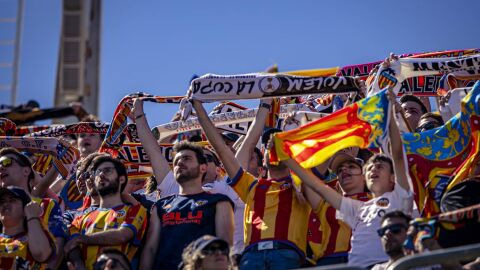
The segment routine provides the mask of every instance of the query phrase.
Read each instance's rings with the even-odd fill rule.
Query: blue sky
[[[385,58],[390,52],[399,53],[417,52],[480,47],[480,22],[478,18],[480,1],[446,1],[442,0],[430,1],[411,0],[393,1],[249,1],[163,1],[103,0],[103,7],[100,94],[100,119],[110,121],[115,108],[122,97],[139,90],[158,95],[183,95],[193,74],[215,73],[220,74],[237,74],[261,71],[275,62],[281,71],[301,69],[323,68],[369,62]],[[25,7],[17,104],[34,98],[44,107],[52,107],[58,56],[61,9],[62,0],[25,0]],[[177,106],[171,105],[147,104],[146,111],[151,125],[169,122]],[[0,93],[0,104],[10,101],[8,95]],[[0,27],[0,36],[8,34],[8,30]],[[256,106],[257,102],[242,102],[251,107]]]

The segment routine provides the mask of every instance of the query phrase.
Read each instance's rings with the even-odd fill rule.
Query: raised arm
[[[251,126],[248,131],[246,136],[243,142],[237,152],[235,156],[240,164],[243,168],[247,168],[253,151],[259,139],[262,134],[265,124],[266,119],[271,108],[271,100],[270,99],[266,100],[261,100],[258,111],[254,120]]]
[[[47,196],[47,193],[49,188],[56,179],[58,175],[58,173],[55,169],[53,165],[47,172],[44,177],[42,177],[37,173],[35,173],[35,183],[36,183],[32,190],[32,196],[42,198]]]
[[[396,115],[394,112],[394,105],[396,101],[393,92],[389,89],[388,97],[391,104],[390,111],[389,136],[393,163],[396,182],[398,184],[407,191],[411,190],[410,189],[407,176],[405,160],[404,159],[404,154],[403,143],[397,123],[396,119]]]
[[[289,159],[284,162],[291,170],[295,172],[305,185],[318,194],[322,197],[337,210],[340,209],[341,204],[343,196],[328,186],[317,178],[312,172],[301,167],[294,159]]]
[[[45,232],[42,227],[41,223],[40,216],[42,209],[36,202],[31,202],[25,206],[24,210],[27,222],[28,234],[29,243],[28,248],[34,259],[39,262],[45,262],[50,257],[53,252],[52,246]]]
[[[197,100],[193,100],[192,102],[198,118],[203,130],[205,133],[208,140],[215,150],[223,164],[226,170],[229,177],[234,178],[241,166],[234,154],[227,146],[218,132],[217,129],[211,121],[201,102]]]
[[[143,109],[143,101],[139,99],[135,99],[133,107],[135,108],[132,111],[133,118],[136,124],[137,132],[140,140],[150,160],[154,174],[156,178],[159,183],[163,180],[170,170],[169,164],[164,157],[161,151],[157,141],[153,135],[148,124],[146,116]]]

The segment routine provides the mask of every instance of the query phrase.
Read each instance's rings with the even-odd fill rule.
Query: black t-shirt
[[[470,179],[456,185],[450,190],[444,194],[441,200],[441,210],[443,213],[453,211],[475,205],[480,204],[480,180],[476,179]],[[453,247],[470,244],[480,243],[480,234],[477,232],[480,231],[480,223],[473,219],[466,220],[460,224],[462,225],[454,230],[450,230],[440,227],[439,244],[444,248]]]
[[[222,194],[213,194],[202,192],[202,193],[191,195],[181,195],[177,194],[169,196],[159,200],[155,204],[158,216],[161,222],[159,246],[155,258],[154,269],[176,269],[182,260],[181,256],[184,248],[191,242],[204,235],[216,235],[215,226],[215,220],[216,206],[217,202],[226,201],[230,202],[233,209],[233,204],[229,198]]]

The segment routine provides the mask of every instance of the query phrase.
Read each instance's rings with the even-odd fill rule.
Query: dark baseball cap
[[[210,235],[205,235],[201,237],[192,242],[191,245],[193,245],[192,252],[191,256],[199,252],[200,252],[209,245],[213,243],[218,243],[223,248],[229,249],[229,244],[224,240],[220,238]]]
[[[31,200],[30,196],[21,188],[16,186],[9,186],[7,187],[0,187],[0,198],[6,195],[9,195],[22,201],[22,203],[24,206],[30,202]]]

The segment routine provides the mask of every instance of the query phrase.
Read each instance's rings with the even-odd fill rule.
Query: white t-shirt
[[[179,192],[179,186],[174,177],[173,173],[174,172],[170,170],[169,172],[164,178],[161,183],[157,185],[157,189],[159,190],[160,194],[160,199],[171,195],[178,194]]]
[[[207,183],[203,185],[203,190],[209,192],[222,194],[227,196],[231,199],[235,206],[234,213],[234,242],[232,250],[233,254],[242,254],[244,247],[244,213],[245,205],[238,195],[226,182],[227,176],[221,180],[217,180],[211,183]],[[157,187],[161,191],[160,198],[163,198],[170,195],[179,193],[179,186],[175,179],[171,170]]]
[[[337,218],[341,219],[352,228],[351,245],[351,249],[349,253],[348,264],[357,266],[366,267],[383,262],[388,261],[389,257],[385,253],[382,246],[380,237],[378,236],[377,231],[381,226],[380,222],[383,215],[394,210],[400,210],[409,215],[412,213],[413,203],[413,194],[404,190],[401,186],[397,184],[394,190],[386,193],[377,198],[364,202],[347,198],[343,198],[341,204],[340,211],[337,211]]]
[[[217,180],[211,183],[207,183],[203,185],[203,190],[213,193],[218,193],[223,194],[229,197],[233,202],[235,206],[234,217],[234,241],[232,250],[233,254],[241,254],[244,249],[244,217],[245,205],[233,188],[226,183],[226,177],[222,180]]]

